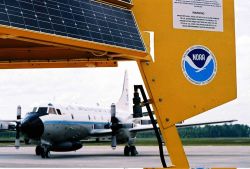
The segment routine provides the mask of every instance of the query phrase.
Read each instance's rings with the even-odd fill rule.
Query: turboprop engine
[[[53,145],[52,144],[51,151],[59,152],[72,151],[73,151],[77,150],[81,148],[82,148],[82,144],[79,142],[62,142],[64,143],[61,143]]]
[[[124,129],[120,129],[118,130],[116,136],[118,145],[119,144],[123,144],[128,142],[130,137],[130,133],[127,129],[123,128]]]

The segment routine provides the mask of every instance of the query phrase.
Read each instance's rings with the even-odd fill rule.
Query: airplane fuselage
[[[86,139],[93,137],[95,138],[100,136],[104,137],[108,137],[112,136],[111,129],[110,109],[90,108],[79,106],[70,106],[66,107],[60,106],[53,106],[51,103],[47,106],[40,106],[34,108],[33,112],[27,114],[25,118],[21,121],[21,129],[22,133],[26,135],[30,139],[39,141],[52,147],[65,143],[74,143]],[[129,133],[125,129],[121,129],[116,133],[120,136],[118,142],[127,142]],[[121,121],[125,119],[119,119]],[[130,123],[132,128],[132,123]],[[101,132],[104,131],[104,134]],[[119,110],[117,113],[119,114]]]
[[[48,141],[51,143],[55,143],[65,141],[78,141],[80,140],[89,138],[91,135],[91,131],[94,129],[105,129],[105,126],[109,124],[110,122],[110,110],[106,109],[99,109],[79,107],[74,108],[72,107],[70,109],[69,107],[62,109],[63,108],[60,109],[62,114],[61,115],[55,114],[50,114],[43,116],[40,117],[44,125],[44,130],[43,134],[40,139]]]

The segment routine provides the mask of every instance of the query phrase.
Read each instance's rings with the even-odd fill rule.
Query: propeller
[[[20,104],[17,108],[17,115],[16,130],[16,136],[15,145],[16,149],[19,149],[20,145],[20,133],[21,119],[21,108]]]
[[[111,121],[112,125],[111,123],[112,136],[112,140],[111,145],[112,149],[116,149],[117,143],[116,133],[118,129],[118,123],[119,121],[116,117],[116,105],[113,103],[111,106]]]

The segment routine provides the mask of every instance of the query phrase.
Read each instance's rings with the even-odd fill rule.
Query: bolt
[[[165,119],[167,123],[168,122],[171,120],[168,118]]]
[[[155,82],[157,80],[153,79],[152,78],[152,82]]]
[[[162,102],[164,100],[161,98],[159,98],[159,102]]]
[[[146,62],[146,65],[149,65],[149,62]]]

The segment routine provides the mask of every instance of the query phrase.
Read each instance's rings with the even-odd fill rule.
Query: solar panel
[[[35,31],[74,38],[116,46],[141,51],[145,51],[145,47],[132,12],[129,10],[106,4],[91,0],[0,0],[0,25],[15,27]],[[123,0],[127,2],[131,0]]]

